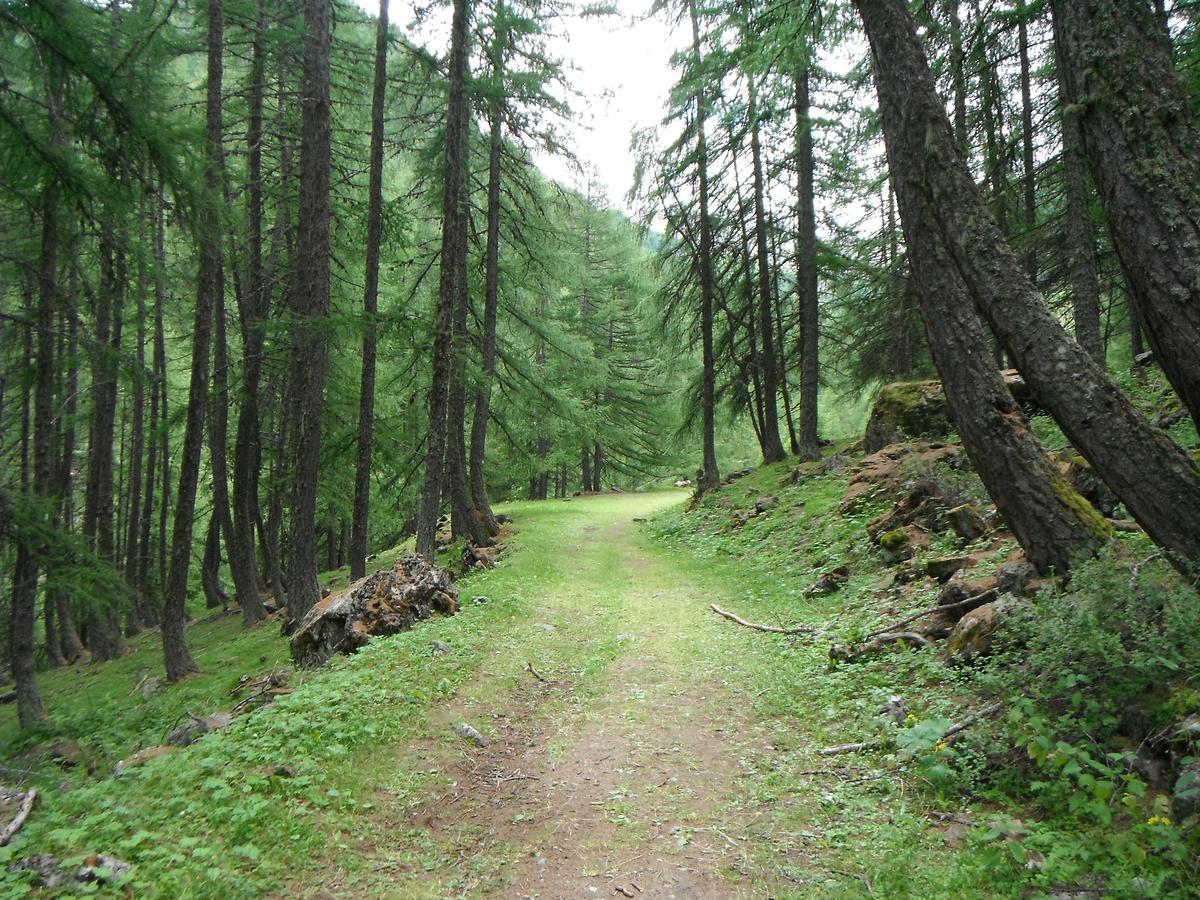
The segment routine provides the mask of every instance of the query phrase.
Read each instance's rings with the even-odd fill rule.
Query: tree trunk
[[[230,600],[220,580],[221,548],[221,528],[220,518],[214,511],[210,516],[207,528],[201,567],[201,582],[207,608],[212,609],[219,607],[226,609]]]
[[[67,336],[66,344],[67,368],[60,390],[63,413],[61,421],[66,423],[62,427],[61,453],[56,474],[57,517],[59,525],[66,531],[73,531],[75,480],[74,472],[76,433],[75,428],[78,388],[78,319],[73,308],[64,312]],[[69,596],[51,571],[46,582],[46,602],[54,604],[57,612],[58,630],[63,656],[69,664],[83,656],[84,648],[75,624]]]
[[[499,526],[489,501],[486,484],[485,464],[487,429],[490,417],[491,395],[495,376],[496,338],[498,312],[500,221],[502,134],[504,108],[498,87],[491,96],[489,106],[489,162],[485,259],[485,285],[484,308],[480,339],[481,349],[482,380],[475,392],[470,440],[469,477],[472,498],[479,517],[480,528],[489,538],[499,533]],[[508,39],[507,24],[501,24],[502,4],[498,4],[491,56],[492,73],[498,85],[503,85]]]
[[[1018,34],[1018,49],[1022,106],[1022,141],[1024,213],[1026,230],[1024,237],[1025,246],[1024,261],[1030,279],[1036,286],[1038,273],[1036,223],[1036,178],[1032,99],[1028,31],[1026,20],[1025,0],[1017,0]]]
[[[377,23],[369,171],[366,261],[364,296],[364,321],[363,354],[360,386],[356,473],[350,558],[351,579],[356,580],[365,576],[368,538],[371,466],[372,462],[376,357],[376,329],[382,213],[382,175],[384,151],[384,106],[386,97],[388,34],[388,1],[381,0]]]
[[[170,552],[170,565],[165,589],[162,629],[165,667],[168,680],[175,682],[198,670],[185,641],[186,600],[192,545],[195,507],[204,437],[212,330],[218,295],[222,292],[220,206],[222,194],[220,163],[222,152],[223,0],[209,0],[207,22],[207,90],[204,194],[197,210],[195,227],[198,258],[197,296],[189,393]]]
[[[797,287],[800,303],[801,325],[801,383],[800,458],[804,460],[820,460],[818,424],[819,360],[819,288],[816,258],[817,248],[815,206],[815,170],[812,125],[810,114],[810,72],[808,66],[798,67],[795,77],[796,97],[797,160]]]
[[[117,392],[117,362],[120,348],[124,283],[120,250],[110,224],[106,223],[100,236],[101,283],[98,291],[92,367],[91,403],[92,407],[83,531],[97,555],[116,569],[113,496],[113,446]],[[92,608],[88,616],[88,644],[94,662],[107,661],[123,654],[126,649],[117,619],[118,611],[113,597]]]
[[[602,482],[605,457],[603,446],[599,443],[595,443],[593,453],[593,469],[592,467],[593,481],[592,490],[597,493],[603,490]]]
[[[302,104],[297,289],[293,294],[294,326],[292,344],[291,396],[298,415],[293,447],[294,471],[290,530],[289,611],[298,622],[320,598],[316,558],[316,510],[325,382],[329,359],[327,318],[330,310],[330,178],[331,174],[330,91],[331,0],[305,0],[304,93]]]
[[[1155,541],[1172,553],[1177,565],[1185,569],[1200,563],[1200,472],[1183,451],[1162,432],[1152,427],[1130,404],[1106,374],[1066,332],[1031,283],[987,208],[954,144],[953,137],[904,0],[854,0],[873,47],[881,111],[897,184],[921,196],[923,218],[911,226],[938,230],[975,303],[1017,363],[1040,406],[1052,414],[1064,432]]]
[[[1095,240],[1091,224],[1089,195],[1078,109],[1069,102],[1063,78],[1064,63],[1060,58],[1057,63],[1062,140],[1062,160],[1065,200],[1065,232],[1068,268],[1072,292],[1073,321],[1075,338],[1102,367],[1105,363],[1105,349],[1100,320],[1100,294],[1096,263]]]
[[[454,0],[449,68],[449,86],[446,122],[442,209],[443,217],[438,301],[435,315],[428,410],[425,483],[417,518],[416,552],[432,562],[435,558],[437,522],[444,482],[447,438],[447,412],[452,371],[452,353],[455,313],[459,296],[466,291],[460,257],[465,258],[467,248],[460,245],[465,226],[467,148],[463,145],[469,113],[465,87],[467,75],[468,0]]]
[[[715,423],[716,389],[713,313],[715,282],[713,270],[713,241],[710,205],[707,138],[705,129],[708,118],[708,107],[703,82],[699,76],[702,64],[699,22],[695,0],[689,0],[688,6],[692,32],[693,63],[697,72],[696,109],[696,157],[699,211],[698,273],[701,293],[700,319],[702,352],[702,465],[698,487],[700,493],[720,488],[720,476],[715,445]],[[584,448],[585,484],[587,479],[587,452]]]
[[[144,257],[139,256],[135,291],[137,304],[136,337],[134,365],[132,409],[132,434],[130,442],[129,510],[126,546],[125,579],[134,595],[127,609],[126,635],[139,633],[143,627],[141,615],[145,603],[142,584],[139,580],[142,524],[143,459],[145,448],[145,403],[146,367],[145,363],[147,270]],[[143,204],[139,239],[143,244],[147,235],[147,216]]]
[[[756,85],[751,77],[748,81],[754,200],[754,232],[756,243],[757,266],[758,310],[761,338],[763,425],[763,462],[768,463],[780,461],[786,458],[779,430],[777,401],[778,395],[778,371],[775,353],[771,307],[769,266],[765,212],[764,177],[756,99]]]
[[[1200,426],[1200,245],[1200,135],[1193,100],[1161,38],[1162,28],[1149,5],[1108,0],[1053,0],[1054,25],[1066,98],[1078,115],[1085,148],[1113,240],[1149,342],[1159,364],[1196,423]]]

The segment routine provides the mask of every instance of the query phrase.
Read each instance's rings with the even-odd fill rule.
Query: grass
[[[193,625],[189,637],[205,674],[144,699],[130,688],[160,666],[154,635],[138,639],[136,653],[114,663],[45,675],[43,689],[60,735],[77,740],[92,769],[61,770],[36,756],[52,737],[19,737],[8,709],[0,720],[5,764],[35,771],[46,801],[0,862],[42,851],[69,858],[105,851],[135,864],[125,891],[148,897],[246,897],[277,893],[412,897],[511,894],[572,812],[571,765],[581,760],[598,780],[597,816],[567,862],[564,878],[615,878],[614,862],[652,851],[669,861],[694,851],[721,860],[713,873],[731,896],[1020,896],[1046,887],[1004,839],[951,835],[927,813],[971,814],[982,821],[1025,815],[1025,809],[987,804],[962,780],[974,743],[946,752],[921,739],[979,703],[974,683],[927,652],[898,651],[849,666],[830,667],[827,640],[793,639],[739,628],[709,612],[712,601],[758,622],[813,624],[848,639],[894,614],[881,591],[882,564],[862,528],[879,510],[839,511],[845,481],[831,474],[786,484],[787,465],[764,467],[686,511],[681,491],[508,505],[518,530],[496,569],[461,583],[462,613],[371,644],[363,652],[297,678],[297,691],[192,746],[116,778],[108,775],[114,760],[155,742],[180,712],[225,710],[238,676],[266,671],[286,655],[286,645],[272,625],[244,633],[234,617]],[[524,806],[466,797],[470,816],[450,815],[445,797],[463,793],[464,745],[449,726],[463,720],[503,744],[517,725],[541,780]],[[829,759],[815,753],[822,746],[884,735],[909,749]],[[842,566],[850,572],[845,586],[827,597],[804,592],[822,572]],[[891,695],[903,695],[912,716],[901,730],[878,713]],[[733,528],[732,515],[766,494],[779,499],[770,512]],[[553,680],[553,687],[531,696],[527,663]],[[13,876],[0,874],[0,892],[20,889]],[[454,648],[448,655],[429,652],[434,638]],[[419,825],[417,814],[440,817],[438,828]]]

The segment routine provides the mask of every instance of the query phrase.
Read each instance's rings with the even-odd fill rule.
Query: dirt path
[[[607,497],[564,504],[555,566],[561,567],[559,586],[535,598],[534,616],[498,642],[494,658],[457,696],[430,716],[427,736],[409,747],[398,763],[399,770],[437,774],[421,791],[382,792],[379,816],[385,833],[402,836],[403,844],[429,848],[420,873],[398,845],[372,847],[383,884],[325,884],[332,895],[380,892],[388,896],[434,896],[720,898],[772,896],[769,884],[752,870],[744,845],[749,821],[740,784],[747,744],[762,740],[742,712],[742,701],[725,686],[706,646],[721,627],[705,618],[708,600],[702,583],[662,553],[651,553],[633,517],[646,513],[646,500],[619,503]],[[487,747],[477,747],[452,732],[456,722],[469,722],[490,738]],[[530,663],[544,682],[525,668]]]

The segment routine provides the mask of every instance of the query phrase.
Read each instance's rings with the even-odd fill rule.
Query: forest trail
[[[719,598],[698,572],[653,545],[634,521],[684,499],[676,493],[605,495],[524,508],[517,516],[519,533],[509,566],[528,571],[539,593],[526,599],[534,615],[512,623],[510,634],[495,634],[492,656],[454,698],[430,712],[425,737],[404,748],[395,766],[397,790],[380,790],[375,814],[389,839],[355,849],[370,856],[368,864],[325,881],[318,896],[438,896],[714,898],[776,896],[768,880],[755,871],[745,845],[754,827],[740,780],[751,745],[766,741],[746,712],[750,704],[728,684],[729,643],[743,637],[707,610]],[[470,723],[491,739],[482,749],[453,733],[455,723]],[[416,772],[436,776],[416,790],[407,787]]]

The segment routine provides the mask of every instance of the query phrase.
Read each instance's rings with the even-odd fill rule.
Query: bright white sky
[[[635,130],[660,123],[674,76],[669,57],[689,36],[673,32],[661,16],[645,19],[651,0],[615,0],[620,14],[597,18],[573,18],[560,22],[550,50],[565,61],[577,97],[572,98],[571,142],[581,164],[595,173],[608,205],[633,213],[624,197],[633,184],[634,158],[629,142]],[[441,55],[448,48],[448,12],[429,22],[413,38]],[[536,159],[539,168],[551,178],[581,190],[584,186],[577,174],[562,160],[544,154]],[[389,16],[394,25],[408,33],[415,4],[410,0],[390,0]],[[372,0],[358,0],[370,12],[376,11]]]

